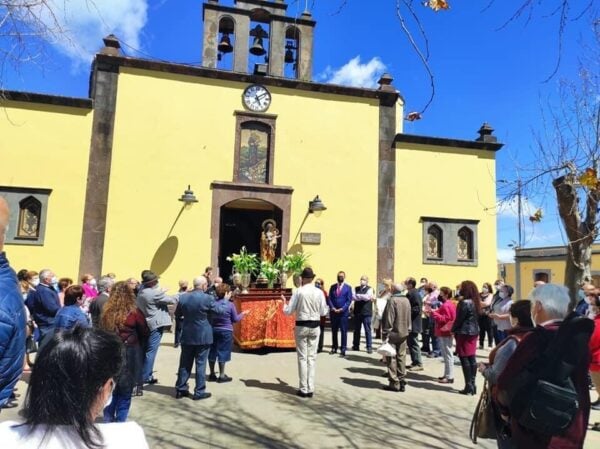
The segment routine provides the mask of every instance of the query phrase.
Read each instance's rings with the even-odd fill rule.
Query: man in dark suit
[[[54,319],[61,307],[58,295],[52,286],[54,275],[51,269],[42,269],[39,274],[40,283],[35,289],[31,289],[25,302],[40,332],[39,341],[42,342],[45,336],[54,332]]]
[[[337,283],[332,285],[329,290],[328,305],[330,309],[330,315],[332,334],[332,348],[329,354],[335,354],[338,349],[338,330],[341,330],[341,344],[340,353],[343,358],[346,354],[347,344],[348,316],[353,294],[352,287],[344,282],[345,278],[345,273],[341,270],[337,276]]]
[[[416,288],[416,280],[411,277],[406,279],[405,284],[407,288],[406,296],[410,303],[411,309],[411,319],[412,321],[411,330],[408,336],[408,346],[412,363],[408,370],[413,371],[423,371],[421,352],[421,349],[418,340],[418,336],[422,331],[422,321],[421,317],[422,309],[422,300],[421,296]]]
[[[206,293],[208,282],[205,276],[199,276],[193,280],[194,291],[181,295],[175,313],[176,319],[182,319],[182,331],[180,340],[181,348],[181,353],[176,388],[176,399],[189,396],[189,390],[188,381],[191,374],[192,366],[195,362],[196,375],[195,380],[196,384],[192,399],[197,400],[209,398],[212,394],[205,391],[206,387],[205,374],[209,349],[213,342],[213,332],[209,320],[209,313],[222,314],[229,312],[229,305],[228,301],[218,303],[213,296]]]

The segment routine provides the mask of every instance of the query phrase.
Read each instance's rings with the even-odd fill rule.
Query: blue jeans
[[[176,388],[177,391],[189,391],[188,381],[191,375],[192,367],[195,360],[195,386],[194,395],[198,395],[204,392],[206,388],[206,381],[205,383],[207,359],[211,345],[189,345],[181,344],[181,353]]]
[[[157,328],[159,329],[152,330],[149,335],[146,347],[144,360],[142,372],[142,378],[144,382],[152,379],[153,378],[152,374],[155,361],[162,337],[164,328]]]
[[[417,332],[410,332],[408,336],[408,347],[411,359],[412,365],[415,366],[422,366],[421,349],[418,341],[418,337],[419,333]]]
[[[372,316],[356,316],[355,314],[354,319],[353,346],[353,350],[359,350],[360,346],[361,327],[364,327],[366,338],[366,345],[367,349],[372,349],[372,331],[371,326]]]
[[[342,331],[341,332],[341,352],[345,353],[347,346],[348,317],[348,315],[346,314],[331,313],[330,315],[332,336],[332,349],[337,351],[338,347],[338,330]]]
[[[495,345],[497,345],[506,338],[507,334],[506,331],[502,330],[499,330],[496,326],[494,329],[494,339]]]
[[[104,409],[104,423],[117,422],[125,422],[127,419],[131,403],[131,393],[125,395],[121,395],[113,393],[112,400],[109,406]]]

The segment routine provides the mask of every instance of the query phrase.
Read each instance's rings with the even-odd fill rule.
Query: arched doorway
[[[260,238],[263,222],[268,219],[273,219],[277,224],[278,229],[281,229],[283,215],[281,209],[265,200],[247,198],[233,201],[221,207],[219,256],[218,263],[220,276],[227,282],[232,274],[232,264],[226,258],[233,253],[238,253],[244,245],[249,253],[260,254]],[[276,258],[281,256],[281,245],[277,246]]]

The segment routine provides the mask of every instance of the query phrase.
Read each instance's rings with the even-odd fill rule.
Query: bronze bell
[[[286,45],[285,60],[284,58],[285,63],[291,63],[295,62],[294,51],[296,49],[292,42],[288,42]]]
[[[257,56],[261,56],[266,54],[266,51],[263,46],[263,39],[260,37],[255,37],[253,43],[253,44],[249,51],[252,54]]]
[[[233,50],[230,39],[228,33],[223,33],[221,40],[218,45],[218,51],[225,54],[227,53],[231,53]]]
[[[294,54],[292,49],[287,49],[285,53],[285,63],[291,63],[295,62]]]

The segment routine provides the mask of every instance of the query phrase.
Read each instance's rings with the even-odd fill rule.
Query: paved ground
[[[476,446],[469,441],[468,432],[472,411],[476,404],[476,398],[459,395],[454,390],[462,387],[460,367],[456,367],[457,385],[439,385],[434,379],[442,373],[443,365],[439,359],[425,359],[425,371],[409,375],[407,391],[403,393],[392,393],[381,390],[384,370],[376,354],[369,355],[364,352],[349,352],[345,359],[324,352],[319,354],[317,364],[317,390],[313,399],[302,399],[295,396],[297,385],[297,369],[295,352],[234,353],[232,362],[228,366],[228,374],[235,379],[229,384],[209,383],[208,391],[214,393],[211,399],[196,402],[186,399],[174,400],[174,386],[179,350],[172,348],[172,334],[165,334],[156,367],[160,384],[148,387],[143,397],[134,399],[130,417],[144,427],[151,448],[278,448],[284,449],[358,448],[365,449],[385,447],[408,448],[495,448],[495,442],[483,440]],[[600,432],[588,432],[585,449],[600,448]],[[3,411],[0,420],[17,419],[17,409]],[[600,421],[600,412],[593,412],[591,421]],[[19,392],[25,394],[26,383],[20,381]],[[487,357],[487,351],[480,351],[481,360]],[[479,376],[478,384],[481,389],[482,380]]]

